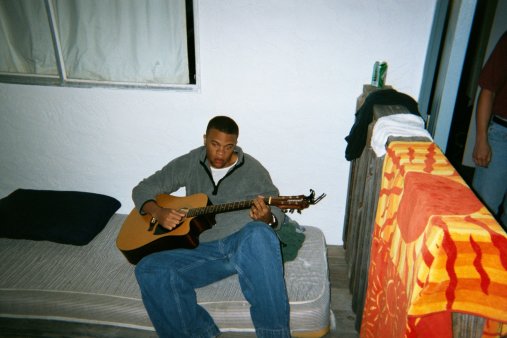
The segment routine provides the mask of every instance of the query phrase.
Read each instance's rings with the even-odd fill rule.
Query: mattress
[[[10,319],[48,320],[58,322],[68,322],[121,327],[153,332],[153,328],[143,305],[140,293],[134,274],[134,268],[115,246],[116,237],[126,215],[115,214],[101,233],[86,246],[74,246],[42,241],[0,239],[0,323],[4,323]],[[330,294],[325,241],[323,234],[317,227],[305,226],[306,238],[295,260],[285,263],[285,275],[291,310],[291,330],[293,335],[305,337],[322,336],[328,332],[330,317]],[[250,317],[249,307],[240,290],[237,276],[233,276],[196,290],[198,301],[211,315],[222,332],[255,332]]]

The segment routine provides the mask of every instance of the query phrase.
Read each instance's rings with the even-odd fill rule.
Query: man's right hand
[[[168,230],[172,230],[182,223],[186,217],[186,213],[179,210],[168,208],[159,208],[159,210],[154,214],[151,215],[156,218],[159,224],[163,227]]]
[[[186,213],[180,210],[173,209],[169,208],[163,208],[158,205],[155,201],[150,201],[145,203],[143,207],[143,211],[149,214],[156,219],[159,224],[163,227],[168,230],[172,230],[182,223],[186,216]]]

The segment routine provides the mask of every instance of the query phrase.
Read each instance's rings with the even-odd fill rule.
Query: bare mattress
[[[79,331],[95,328],[94,336],[101,336],[101,332],[108,333],[102,336],[127,336],[129,330],[137,337],[156,336],[143,305],[134,273],[134,266],[129,263],[115,245],[116,237],[126,215],[115,214],[103,230],[86,246],[75,246],[43,241],[0,239],[0,332],[22,335],[24,330],[30,335],[36,332],[45,337],[48,331],[44,328],[69,325],[76,331],[68,336],[79,336]],[[330,295],[325,240],[322,232],[317,227],[305,226],[305,240],[295,260],[285,263],[285,271],[291,311],[291,331],[294,336],[317,337],[325,335],[329,331],[330,315]],[[212,316],[222,332],[255,332],[250,318],[249,307],[240,290],[237,276],[233,276],[197,290],[198,301]]]

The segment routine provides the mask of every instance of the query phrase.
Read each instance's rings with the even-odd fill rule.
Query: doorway
[[[482,66],[485,61],[487,49],[489,44],[491,31],[495,18],[495,13],[497,8],[498,0],[479,0],[477,3],[470,34],[467,48],[453,112],[451,125],[445,154],[456,169],[468,184],[471,185],[474,172],[474,167],[472,162],[464,160],[465,150],[470,132],[470,127],[475,128],[474,124],[474,113],[476,100],[478,92],[478,79]]]

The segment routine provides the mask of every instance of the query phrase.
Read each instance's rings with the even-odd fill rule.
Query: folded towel
[[[374,126],[371,141],[371,146],[378,158],[386,154],[386,144],[387,140],[390,136],[409,137],[426,137],[432,142],[432,138],[428,131],[424,127],[424,120],[419,116],[412,114],[395,114],[393,115],[385,116],[378,119]]]
[[[405,107],[408,113],[420,116],[417,103],[413,98],[406,94],[398,92],[393,89],[383,89],[372,92],[368,95],[364,102],[355,114],[355,122],[351,129],[349,134],[345,139],[348,144],[345,151],[345,156],[348,161],[351,161],[360,157],[366,145],[367,139],[368,127],[373,118],[373,109],[375,105],[381,105],[385,106],[394,105],[399,105]]]

